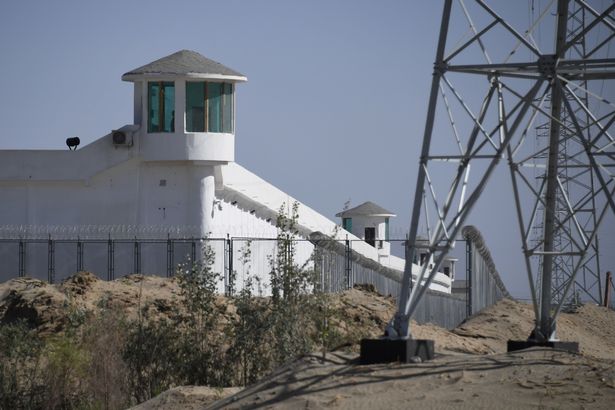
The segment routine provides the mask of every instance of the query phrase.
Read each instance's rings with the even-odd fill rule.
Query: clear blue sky
[[[77,135],[85,145],[114,129],[132,122],[132,86],[120,80],[122,73],[181,49],[193,49],[246,75],[250,81],[237,87],[236,161],[332,219],[349,198],[354,206],[370,199],[398,214],[392,225],[392,235],[402,238],[407,232],[438,31],[442,9],[442,1],[377,0],[317,1],[52,1],[8,0],[0,2],[0,124],[0,149],[65,148],[64,140]],[[478,207],[470,221],[481,229],[512,294],[527,297],[527,286],[507,174],[501,171]],[[528,2],[495,2],[514,11],[519,21],[527,24]],[[604,246],[614,249],[612,217]],[[615,258],[605,259],[605,266],[613,271]]]

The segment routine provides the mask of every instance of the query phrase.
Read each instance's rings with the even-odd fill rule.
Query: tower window
[[[206,132],[229,133],[233,133],[233,115],[234,111],[233,90],[233,84],[229,83],[209,82],[186,82],[186,132]]]
[[[148,130],[149,133],[165,132],[174,132],[175,102],[174,82],[148,82],[148,97],[149,105]]]
[[[389,222],[390,218],[388,217],[386,217],[385,220],[385,241],[389,241],[390,239],[390,231]]]
[[[428,254],[422,253],[420,255],[420,260],[419,264],[422,266],[425,262],[427,255]]]
[[[343,229],[344,229],[349,232],[352,232],[352,218],[344,218],[342,219],[342,223]]]
[[[374,247],[375,247],[376,243],[376,231],[374,227],[365,227],[364,234],[365,232],[364,238],[365,242]]]

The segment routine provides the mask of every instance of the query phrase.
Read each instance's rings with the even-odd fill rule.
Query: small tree
[[[185,319],[184,326],[185,334],[181,341],[180,374],[187,384],[214,385],[224,385],[227,377],[226,370],[219,359],[223,356],[223,343],[222,336],[217,326],[226,306],[216,307],[217,287],[222,275],[214,270],[215,252],[205,239],[202,249],[201,258],[187,266],[180,266],[176,275],[181,292],[184,299],[187,313]]]
[[[16,323],[0,325],[0,408],[4,409],[23,408],[37,408],[43,405],[44,400],[45,388],[42,377],[41,361],[44,345],[38,336],[29,329],[25,321],[21,321]]]
[[[178,361],[180,357],[179,344],[178,340],[183,336],[174,322],[165,319],[158,321],[149,320],[142,318],[134,329],[128,334],[124,348],[123,357],[127,368],[129,389],[134,400],[138,403],[148,400],[169,388],[181,380],[177,376]]]
[[[299,235],[298,222],[299,215],[298,213],[299,205],[296,201],[288,211],[285,205],[282,205],[279,210],[276,224],[278,232],[276,240],[276,252],[274,256],[270,258],[271,269],[270,278],[272,293],[272,300],[274,304],[284,301],[296,303],[297,299],[302,297],[312,289],[314,285],[314,278],[313,271],[306,269],[308,261],[301,267],[297,262],[297,244],[300,239]]]
[[[272,338],[271,319],[271,313],[268,305],[264,299],[254,297],[252,278],[248,278],[242,289],[234,299],[234,303],[236,307],[236,315],[230,325],[228,333],[232,341],[228,354],[228,360],[236,371],[236,378],[239,384],[245,386],[257,381],[271,370],[273,361],[271,347]]]
[[[310,351],[312,347],[312,339],[309,334],[313,327],[311,301],[308,295],[315,287],[314,272],[306,268],[308,261],[302,267],[296,262],[296,246],[299,239],[298,220],[299,203],[295,202],[289,211],[284,204],[280,208],[277,220],[277,227],[278,231],[276,253],[274,257],[270,258],[271,270],[270,278],[272,291],[271,305],[271,324],[274,337],[274,344],[275,360],[278,365],[286,362]]]
[[[123,311],[109,306],[107,295],[98,302],[99,310],[95,316],[86,324],[82,339],[83,349],[88,353],[87,373],[86,377],[87,389],[92,401],[94,408],[111,409],[127,408],[130,404],[128,369],[123,356],[123,352],[129,328]]]
[[[249,241],[242,247],[239,260],[244,266],[244,279],[243,287],[233,299],[236,310],[236,314],[232,319],[227,329],[227,333],[231,342],[227,357],[230,365],[235,371],[235,377],[237,383],[245,386],[255,382],[271,370],[272,362],[271,342],[272,338],[271,325],[271,314],[270,307],[265,298],[255,297],[255,287],[258,288],[258,280],[250,276],[251,250],[251,242]]]

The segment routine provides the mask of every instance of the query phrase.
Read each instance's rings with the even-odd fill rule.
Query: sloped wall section
[[[471,315],[491,305],[504,298],[509,298],[510,295],[501,279],[489,250],[477,228],[473,226],[466,226],[463,230],[463,235],[467,242],[469,259],[467,263],[471,266],[470,284],[465,295],[453,295],[429,289],[414,314],[413,319],[420,324],[431,323],[450,329],[455,328]],[[310,235],[309,239],[316,247],[315,268],[322,275],[322,282],[329,287],[325,291],[336,292],[361,284],[371,284],[382,295],[395,297],[399,295],[403,272],[383,266],[346,247],[342,242],[331,240],[327,235],[317,232]]]

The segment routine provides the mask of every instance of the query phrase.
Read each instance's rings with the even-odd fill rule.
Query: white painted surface
[[[117,154],[117,158],[103,155],[107,150],[101,145],[101,153],[90,149],[73,152],[61,152],[21,151],[10,157],[14,162],[18,157],[24,166],[12,181],[4,174],[0,183],[0,225],[133,225],[169,227],[192,226],[203,236],[224,238],[228,235],[234,237],[273,238],[277,235],[276,223],[277,213],[283,204],[287,210],[297,200],[237,164],[213,165],[197,161],[145,161],[140,158],[130,158],[129,150],[112,148],[111,154]],[[359,238],[337,227],[335,223],[304,204],[300,202],[298,225],[303,237],[317,231],[351,241],[352,249],[366,257],[398,271],[403,271],[405,260],[391,255],[385,255]],[[74,163],[85,164],[91,151],[94,158],[103,163],[117,164],[103,171],[95,172],[101,165],[80,168]],[[439,273],[432,285],[433,289],[449,292],[451,279]],[[304,243],[298,255],[298,260],[301,264],[307,260],[313,248],[312,244]],[[43,173],[44,164],[56,172]],[[261,260],[258,271],[267,271]],[[0,157],[9,155],[8,151],[0,151]],[[64,159],[61,163],[53,165],[58,158]],[[242,266],[242,276],[246,274]],[[97,163],[93,158],[90,164]],[[110,144],[110,139],[103,137]]]
[[[367,258],[399,271],[404,270],[404,260],[390,254],[390,243],[378,249],[362,241],[365,226],[375,226],[378,241],[385,238],[384,217],[353,218],[353,234],[340,228],[332,221],[234,162],[234,133],[185,133],[185,79],[191,76],[180,78],[158,78],[157,81],[175,81],[176,104],[175,133],[147,133],[147,86],[145,78],[134,78],[134,124],[122,127],[132,143],[126,146],[114,146],[111,133],[75,151],[61,150],[3,150],[0,155],[0,225],[82,226],[87,225],[121,226],[128,225],[164,227],[194,227],[198,236],[224,238],[228,235],[234,237],[273,238],[277,235],[276,217],[283,205],[288,213],[295,201],[299,203],[299,233],[304,238],[315,231],[351,241],[353,250]],[[258,271],[267,272],[267,245],[262,242],[250,265],[236,260],[244,279],[251,265],[261,264]],[[306,241],[297,246],[298,263],[303,264],[312,253],[313,245]],[[451,279],[439,273],[432,288],[450,293]],[[151,255],[147,262],[154,268],[160,255]],[[217,255],[216,264],[223,263],[225,257]],[[413,265],[413,272],[419,268]]]
[[[234,142],[235,138],[233,134],[223,133],[153,133],[141,138],[140,156],[147,161],[181,161],[185,160],[196,161],[225,162],[234,161]]]
[[[213,165],[197,161],[148,161],[129,155],[130,149],[108,149],[101,144],[99,152],[89,148],[74,152],[34,151],[0,151],[0,156],[23,165],[12,175],[1,174],[0,189],[0,225],[134,225],[167,227],[188,226],[196,227],[199,235],[222,238],[228,235],[234,237],[274,238],[277,234],[275,225],[278,211],[283,204],[288,209],[297,200],[237,164]],[[301,202],[298,211],[300,232],[304,237],[316,231],[331,235],[336,234],[336,239],[349,239],[353,250],[385,266],[401,271],[404,267],[404,260],[392,255],[385,255],[359,238],[337,227],[335,223]],[[450,279],[439,273],[431,288],[444,291],[450,289]],[[302,263],[307,260],[313,248],[311,244],[302,245],[298,260]],[[105,164],[115,164],[104,170],[99,170]],[[110,146],[111,140],[102,137]],[[43,172],[46,166],[52,172]],[[90,164],[80,168],[77,164]],[[92,160],[86,161],[91,152]]]

